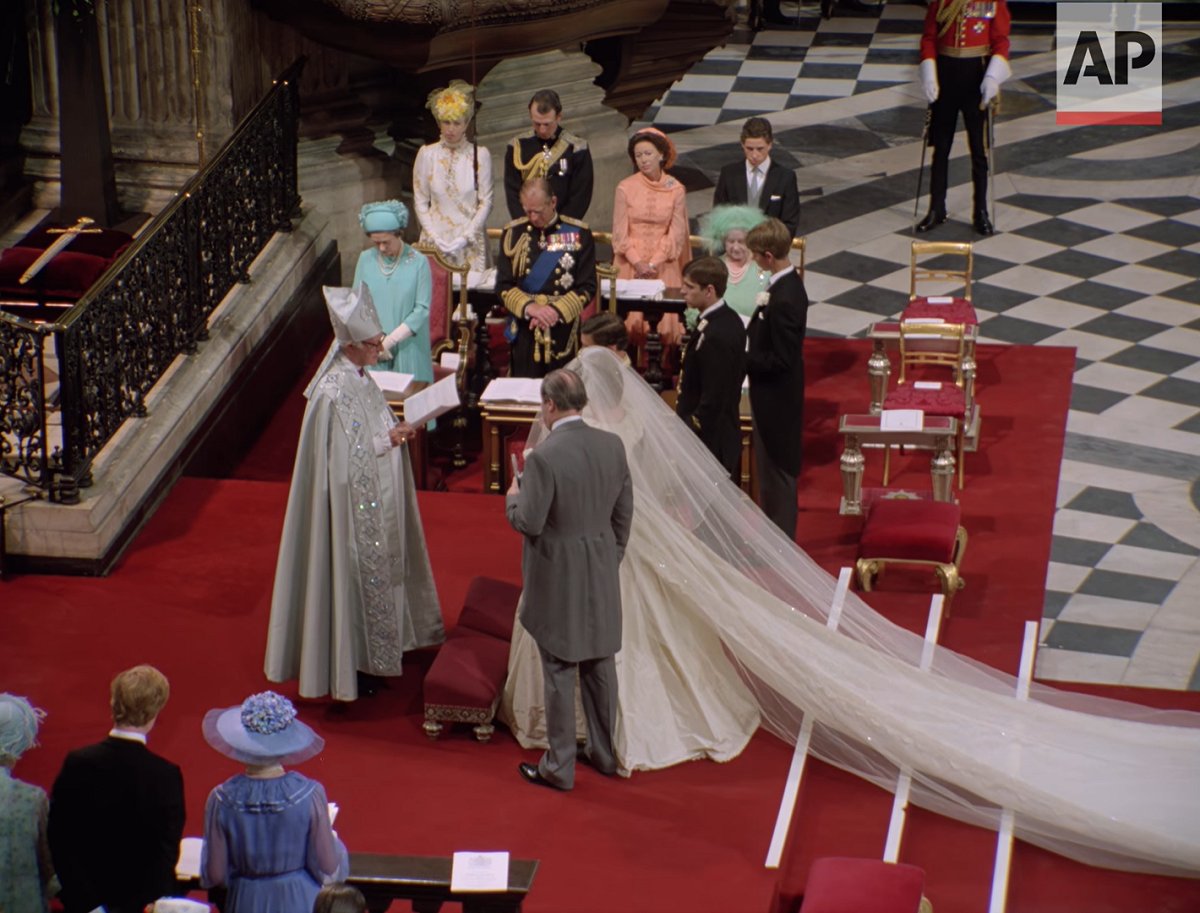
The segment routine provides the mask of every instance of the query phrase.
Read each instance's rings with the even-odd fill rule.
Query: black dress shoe
[[[519,773],[526,782],[557,790],[561,789],[541,775],[537,765],[525,762],[521,762],[518,766]]]
[[[982,235],[987,236],[994,234],[994,228],[986,211],[981,210],[974,213],[973,226],[976,232]]]
[[[836,5],[836,0],[821,0],[821,16],[826,20],[831,19]]]
[[[924,233],[947,221],[947,213],[943,210],[937,210],[931,209],[923,220],[916,225],[916,233]]]

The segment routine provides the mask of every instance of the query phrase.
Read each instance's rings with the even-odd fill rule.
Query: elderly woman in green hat
[[[408,208],[397,199],[364,204],[360,212],[360,224],[372,245],[359,256],[353,279],[353,287],[366,284],[378,313],[385,335],[383,356],[374,368],[412,374],[417,381],[433,381],[429,318],[432,290],[431,273],[427,258],[403,241],[403,232],[409,221]]]
[[[726,303],[748,321],[755,311],[757,294],[767,292],[769,276],[757,266],[746,244],[747,233],[767,218],[756,206],[740,205],[720,205],[701,218],[700,231],[714,254],[721,257],[729,272],[729,280],[724,297]]]
[[[48,799],[43,789],[12,777],[12,768],[26,751],[37,744],[37,734],[42,711],[34,708],[25,698],[5,693],[0,695],[0,911],[7,913],[44,913],[48,908],[48,899],[53,890],[53,869],[47,837]]]

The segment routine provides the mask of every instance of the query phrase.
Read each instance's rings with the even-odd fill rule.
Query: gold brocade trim
[[[989,46],[981,46],[957,47],[943,47],[938,49],[938,54],[945,56],[957,58],[966,58],[983,57],[988,55],[992,52]]]
[[[531,232],[518,232],[508,231],[505,236],[503,242],[503,253],[510,261],[512,265],[512,274],[514,278],[523,277],[528,270],[529,260],[529,253],[532,241]]]
[[[493,719],[498,698],[493,700],[487,708],[432,704],[425,704],[425,719],[430,720],[471,723],[489,723]]]
[[[535,153],[528,162],[522,160],[519,140],[512,142],[513,151],[512,160],[515,167],[522,175],[523,180],[545,176],[549,170],[550,164],[562,157],[569,145],[565,135],[560,133],[559,139],[548,149],[544,148]]]
[[[953,25],[955,21],[963,15],[970,0],[947,0],[937,12],[936,19],[940,26],[937,36],[942,37]]]
[[[524,310],[533,298],[518,288],[514,287],[509,289],[502,293],[502,299],[506,308],[515,316],[519,318],[524,318]]]

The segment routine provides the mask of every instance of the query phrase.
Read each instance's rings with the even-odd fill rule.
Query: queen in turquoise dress
[[[433,376],[429,320],[432,290],[431,271],[426,257],[404,242],[402,235],[409,219],[408,207],[396,199],[365,204],[360,211],[360,223],[372,246],[361,253],[354,272],[353,286],[366,285],[377,310],[385,336],[385,355],[372,370],[386,370],[412,374],[415,380],[432,382]]]
[[[33,708],[26,699],[10,694],[0,694],[0,910],[4,913],[46,913],[48,900],[56,885],[47,838],[48,801],[45,790],[14,778],[11,771],[24,752],[35,745],[41,711]]]

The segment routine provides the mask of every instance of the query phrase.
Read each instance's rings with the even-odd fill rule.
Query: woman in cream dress
[[[633,532],[621,569],[625,629],[617,666],[620,683],[619,749],[624,770],[658,767],[691,757],[730,758],[753,731],[755,718],[780,738],[794,743],[803,720],[812,723],[810,753],[892,791],[902,770],[912,774],[912,802],[975,825],[996,828],[1003,808],[1013,810],[1017,837],[1091,865],[1200,877],[1200,714],[1159,710],[1032,685],[1027,699],[1017,699],[1014,677],[934,645],[886,620],[852,593],[846,593],[837,631],[825,625],[837,584],[764,516],[651,388],[604,347],[583,349],[575,363],[589,391],[584,420],[622,435],[627,447],[635,497]],[[523,745],[535,745],[540,735],[540,663],[518,625],[503,703],[504,714]]]
[[[473,87],[460,80],[454,80],[445,88],[430,93],[427,104],[439,126],[440,140],[418,149],[414,165],[414,206],[421,228],[420,243],[435,246],[449,262],[479,271],[486,269],[485,224],[492,207],[492,167],[489,150],[465,139],[474,110]]]

